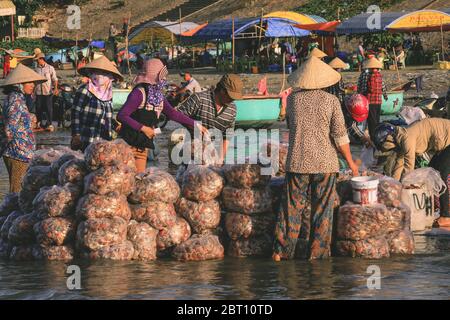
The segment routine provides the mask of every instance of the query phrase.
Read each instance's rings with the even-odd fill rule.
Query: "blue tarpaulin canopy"
[[[411,12],[382,12],[379,26],[373,26],[374,19],[369,19],[375,14],[371,13],[364,13],[351,18],[343,22],[336,30],[339,35],[349,35],[358,34],[377,33],[386,31],[386,27],[393,22],[403,16]],[[450,13],[450,9],[444,9],[439,11]]]
[[[264,30],[262,35],[266,37],[301,37],[310,35],[309,31],[296,28],[292,25],[297,22],[286,19],[276,18],[263,18],[262,20]],[[232,38],[233,27],[232,24],[232,19],[227,19],[213,22],[208,24],[207,26],[197,32],[193,37],[204,40],[213,40],[217,39],[228,40]],[[251,38],[258,37],[261,24],[261,19],[250,18],[252,19],[235,19],[235,30],[234,34],[236,38]]]

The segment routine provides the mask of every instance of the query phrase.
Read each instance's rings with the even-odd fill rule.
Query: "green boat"
[[[236,127],[245,129],[248,128],[267,128],[277,121],[280,114],[281,106],[281,99],[277,96],[246,96],[241,100],[236,100],[235,103],[237,108],[236,123]]]
[[[387,93],[388,95],[388,100],[386,101],[382,99],[383,102],[381,106],[381,114],[384,115],[392,115],[396,114],[400,111],[403,106],[404,98],[404,91],[392,91]]]
[[[277,96],[246,96],[241,100],[236,100],[235,103],[237,108],[236,123],[236,128],[241,128],[245,129],[250,128],[265,128],[269,127],[278,120],[281,107],[281,99]],[[131,91],[130,89],[113,89],[113,108],[116,113],[121,108],[126,101],[128,96]]]

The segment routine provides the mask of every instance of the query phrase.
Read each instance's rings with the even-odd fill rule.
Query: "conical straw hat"
[[[367,60],[363,63],[363,68],[366,69],[376,68],[377,69],[381,69],[383,68],[383,64],[377,59],[373,57]]]
[[[123,77],[116,67],[109,59],[104,56],[94,60],[88,64],[78,70],[79,73],[84,76],[89,76],[89,73],[93,71],[98,70],[105,71],[111,73],[117,80],[122,81],[123,81]]]
[[[328,55],[321,50],[317,48],[314,48],[310,53],[308,57],[308,58],[312,56],[316,57],[320,59],[325,57]]]
[[[26,83],[33,82],[36,84],[42,83],[47,81],[48,80],[44,77],[40,75],[31,69],[27,67],[22,64],[18,64],[16,68],[6,77],[5,81],[1,86],[15,85],[20,84]]]
[[[288,77],[288,81],[291,86],[295,88],[308,89],[322,89],[333,85],[340,81],[341,75],[336,71],[328,65],[319,59],[315,57],[311,57],[302,64],[302,66]]]
[[[347,67],[347,64],[343,62],[340,58],[336,57],[336,58],[332,60],[328,65],[334,69],[343,69]]]

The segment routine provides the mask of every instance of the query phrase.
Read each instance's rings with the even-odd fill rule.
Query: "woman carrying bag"
[[[155,136],[155,129],[157,126],[161,112],[165,114],[169,119],[191,128],[194,128],[195,124],[194,120],[175,110],[166,99],[162,91],[167,84],[166,78],[168,74],[167,67],[158,59],[151,59],[146,61],[142,72],[138,74],[135,80],[136,85],[128,97],[126,102],[119,112],[117,117],[122,125],[118,135],[134,148],[133,149],[138,173],[144,172],[146,167],[148,154],[148,149],[154,149],[153,140]],[[200,132],[207,133],[207,129],[198,123]]]

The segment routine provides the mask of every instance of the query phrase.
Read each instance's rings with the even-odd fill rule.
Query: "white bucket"
[[[351,179],[351,181],[353,192],[353,202],[359,204],[363,205],[367,205],[376,204],[377,202],[378,189],[379,179],[375,177],[362,176],[364,177],[356,177]]]

